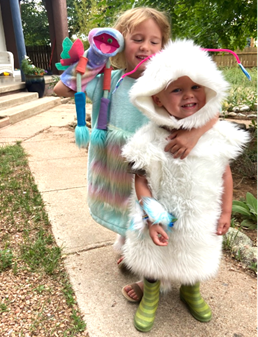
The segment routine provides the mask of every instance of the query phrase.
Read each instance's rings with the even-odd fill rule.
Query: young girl
[[[141,114],[138,109],[130,103],[128,93],[136,79],[140,77],[145,67],[143,63],[137,71],[122,81],[118,89],[112,94],[117,82],[125,72],[130,72],[145,58],[160,51],[167,42],[170,35],[170,25],[167,16],[153,8],[142,8],[138,7],[127,11],[121,15],[114,27],[123,35],[125,43],[124,51],[116,55],[112,61],[113,65],[119,69],[112,71],[111,80],[109,119],[106,141],[100,157],[97,153],[95,147],[90,144],[89,148],[88,169],[88,203],[92,217],[98,223],[108,228],[124,237],[128,220],[129,200],[133,175],[127,172],[127,165],[121,155],[121,148],[134,133],[139,128],[148,122],[148,118]],[[176,158],[183,158],[187,156],[198,140],[206,131],[210,129],[217,119],[216,117],[201,128],[189,130],[177,130],[169,135],[163,150],[169,152]],[[87,84],[86,91],[87,95],[93,102],[92,116],[92,128],[96,127],[103,89],[103,75],[99,75]],[[68,69],[61,76],[61,80],[55,87],[54,92],[60,96],[74,96],[73,92],[65,81]],[[129,295],[135,298],[135,294],[129,285],[128,290]]]
[[[199,293],[199,283],[213,277],[217,273],[222,250],[222,235],[226,233],[230,225],[233,187],[229,161],[237,157],[248,140],[247,132],[239,130],[232,124],[227,122],[218,122],[200,138],[196,146],[184,160],[174,158],[163,150],[171,129],[180,128],[190,129],[201,127],[214,118],[226,94],[228,84],[208,54],[190,41],[183,40],[169,43],[164,50],[151,58],[143,74],[131,89],[130,96],[133,103],[147,117],[151,120],[147,125],[138,130],[123,148],[122,154],[132,165],[132,169],[139,172],[135,177],[135,192],[131,197],[131,206],[129,227],[123,249],[125,262],[133,272],[144,278],[144,293],[134,319],[135,327],[141,331],[148,331],[152,328],[159,299],[160,281],[166,289],[173,280],[181,283],[180,294],[181,300],[186,303],[193,317],[202,322],[208,322],[211,318],[211,310]]]

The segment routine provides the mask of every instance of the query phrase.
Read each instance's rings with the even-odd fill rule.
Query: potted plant
[[[44,95],[45,86],[45,82],[44,78],[45,70],[34,66],[31,61],[26,55],[25,57],[22,61],[21,66],[21,68],[25,76],[25,80],[26,88],[29,92],[38,92],[39,98],[42,98]]]

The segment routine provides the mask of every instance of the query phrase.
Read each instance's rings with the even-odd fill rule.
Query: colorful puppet
[[[85,90],[87,83],[104,70],[103,95],[100,107],[97,128],[93,130],[91,137],[92,142],[96,144],[103,143],[107,126],[108,111],[110,101],[108,97],[111,81],[111,70],[109,58],[122,51],[124,47],[124,40],[122,34],[117,30],[110,28],[96,28],[89,31],[88,40],[90,44],[90,48],[84,52],[84,48],[82,42],[78,39],[73,43],[69,38],[65,38],[63,42],[63,49],[60,62],[56,64],[57,70],[65,70],[63,75],[68,85],[73,91],[78,91],[75,95],[75,100],[77,116],[77,126],[75,130],[75,136],[76,144],[80,147],[86,147],[90,139],[85,120],[86,114],[85,107],[86,99]]]

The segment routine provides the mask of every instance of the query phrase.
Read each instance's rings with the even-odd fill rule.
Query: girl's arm
[[[152,197],[151,191],[150,191],[147,180],[145,176],[143,176],[136,174],[135,177],[135,189],[137,197],[141,205],[142,205],[141,199],[143,198],[141,197]]]
[[[226,234],[230,226],[233,196],[233,182],[231,170],[229,165],[228,165],[225,172],[223,176],[224,184],[224,189],[222,199],[222,208],[220,217],[218,221],[217,230],[217,235],[222,235]]]
[[[206,124],[203,126],[199,128],[194,128],[190,130],[181,129],[173,131],[172,132],[168,139],[170,139],[169,143],[166,145],[165,150],[166,152],[170,152],[172,153],[174,158],[179,158],[184,159],[189,154],[196,144],[201,136],[207,131],[213,127],[214,125],[218,120],[218,116],[216,116]]]
[[[167,234],[162,227],[158,224],[152,224],[152,223],[148,221],[149,232],[150,236],[155,244],[159,246],[166,246],[168,243],[168,236]],[[141,202],[142,197],[152,197],[151,191],[150,191],[147,180],[144,176],[140,176],[136,174],[135,177],[135,189],[137,197],[141,205],[142,205],[142,200]]]

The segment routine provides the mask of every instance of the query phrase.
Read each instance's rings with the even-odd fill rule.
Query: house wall
[[[6,47],[5,37],[3,23],[2,18],[1,5],[0,8],[0,51],[5,51],[7,50]]]
[[[14,57],[14,66],[15,68],[19,68],[19,62],[14,31],[12,17],[9,0],[0,0],[1,11],[2,13],[1,17],[3,25],[5,38],[6,48],[6,50],[12,52]]]
[[[66,0],[45,0],[46,4],[49,23],[52,53],[51,54],[52,67],[53,73],[59,74],[54,64],[60,61],[60,55],[62,51],[62,42],[64,38],[68,36],[67,10],[66,5]],[[19,69],[19,61],[14,30],[11,9],[10,5],[10,1],[17,1],[15,0],[0,0],[1,13],[0,14],[0,50],[6,50],[12,52],[14,56],[14,67]]]

